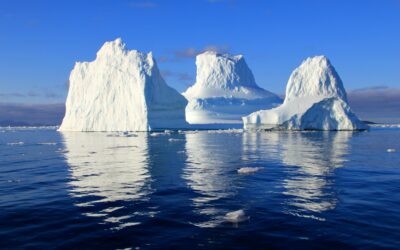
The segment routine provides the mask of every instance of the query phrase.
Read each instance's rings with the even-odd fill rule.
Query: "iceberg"
[[[351,110],[347,101],[347,95],[342,82],[336,71],[328,59],[324,56],[316,56],[307,59],[297,68],[293,72],[288,80],[285,99],[283,104],[273,109],[257,111],[243,118],[244,129],[277,129],[300,130],[363,130],[368,128]]]
[[[189,124],[242,124],[241,117],[261,109],[266,109],[274,107],[282,103],[281,98],[274,94],[261,88],[256,84],[255,79],[251,71],[247,65],[242,55],[232,56],[225,54],[221,54],[211,51],[206,51],[196,57],[197,74],[195,84],[187,89],[183,94],[189,102],[186,108],[186,119]]]
[[[161,75],[151,52],[147,54],[134,50],[127,50],[125,45],[120,38],[113,41],[105,43],[97,53],[96,59],[91,62],[77,62],[70,75],[68,96],[66,102],[66,113],[59,130],[64,131],[144,131],[168,128],[184,128],[187,124],[185,120],[185,109],[187,102],[185,98],[175,90],[167,85]]]

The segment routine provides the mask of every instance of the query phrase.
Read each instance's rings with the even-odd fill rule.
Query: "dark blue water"
[[[60,133],[51,129],[0,129],[0,248],[35,248],[39,249],[60,248],[96,248],[115,249],[125,248],[142,249],[163,248],[170,249],[227,248],[238,249],[253,248],[264,249],[269,248],[308,249],[313,248],[336,249],[357,248],[361,249],[400,248],[400,129],[374,129],[368,132],[270,132],[256,133],[201,131],[154,134],[140,133],[127,135],[112,133]],[[237,223],[227,222],[226,213],[241,209],[246,213],[247,220]],[[242,175],[236,171],[243,167],[260,167],[257,173]],[[397,152],[386,152],[391,147]]]

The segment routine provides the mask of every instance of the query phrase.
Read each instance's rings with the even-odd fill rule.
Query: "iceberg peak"
[[[315,57],[310,57],[303,61],[301,65],[292,72],[287,84],[285,103],[299,97],[338,97],[346,101],[347,101],[347,96],[342,81],[329,60],[326,56],[313,56]]]
[[[100,57],[109,55],[122,54],[127,53],[126,45],[122,40],[121,38],[118,38],[112,41],[105,42],[98,52],[97,53],[97,57]]]
[[[198,98],[223,97],[233,97],[253,99],[260,98],[267,96],[271,96],[271,93],[262,89],[256,84],[255,79],[242,54],[240,55],[232,56],[228,54],[220,54],[214,51],[207,51],[197,55],[196,60],[197,71],[195,84],[187,89],[183,94],[187,99]]]

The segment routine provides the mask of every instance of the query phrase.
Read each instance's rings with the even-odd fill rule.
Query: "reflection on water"
[[[118,223],[120,227],[136,224],[130,220],[131,215],[118,216],[118,210],[123,209],[126,201],[143,201],[148,199],[150,175],[148,168],[148,139],[146,133],[138,133],[137,135],[128,137],[116,134],[94,133],[64,132],[62,134],[65,145],[65,149],[64,154],[70,170],[71,176],[71,180],[69,184],[71,188],[71,194],[77,202],[75,206],[94,208],[87,211],[86,216],[100,217],[104,217],[104,222]]]
[[[337,201],[335,193],[331,191],[331,187],[335,178],[332,178],[335,169],[343,166],[345,160],[344,156],[348,153],[348,142],[351,132],[340,132],[336,133],[328,132],[308,132],[304,133],[287,133],[287,142],[283,144],[282,159],[283,163],[289,167],[288,178],[283,182],[286,189],[284,194],[292,197],[288,203],[293,206],[299,208],[295,213],[301,213],[302,211],[321,212],[335,208]]]
[[[267,132],[265,133],[244,133],[243,148],[247,157],[254,156],[264,160],[280,161],[284,168],[285,177],[282,183],[285,191],[283,193],[287,198],[285,203],[289,205],[288,212],[295,215],[302,216],[308,216],[304,213],[310,212],[314,212],[318,213],[336,208],[337,200],[336,195],[332,191],[334,169],[342,167],[349,149],[348,142],[353,132]]]
[[[139,133],[133,136],[121,136],[117,134],[95,133],[62,133],[66,149],[64,154],[71,171],[70,191],[78,207],[88,208],[84,213],[89,216],[103,217],[104,222],[118,223],[118,227],[139,223],[132,218],[138,214],[154,215],[162,207],[168,204],[168,194],[175,199],[184,193],[182,186],[190,190],[190,196],[186,196],[186,201],[178,200],[182,206],[187,201],[194,215],[188,222],[200,227],[215,227],[224,220],[224,215],[232,210],[243,209],[243,204],[237,202],[240,198],[239,191],[252,186],[253,179],[238,175],[237,169],[254,164],[267,164],[259,166],[267,170],[253,174],[265,182],[260,186],[266,190],[259,195],[273,194],[281,195],[282,212],[298,216],[322,219],[318,214],[335,208],[338,201],[334,189],[334,170],[344,165],[345,157],[349,149],[348,142],[353,133],[311,132],[212,133],[206,131],[166,134],[149,138],[147,133]],[[142,212],[151,209],[145,205],[138,213],[120,212],[126,207],[152,200],[154,212]],[[261,198],[268,199],[269,195]],[[268,175],[275,173],[274,177]]]
[[[187,161],[182,178],[187,181],[187,185],[197,194],[192,200],[195,213],[202,215],[207,219],[192,224],[201,227],[214,227],[221,223],[226,212],[227,203],[235,194],[237,184],[235,183],[237,164],[240,160],[241,150],[241,139],[234,134],[230,135],[212,134],[205,132],[200,132],[196,133],[186,133],[186,145]],[[219,205],[223,199],[225,203],[225,207]],[[226,141],[226,136],[231,137]]]

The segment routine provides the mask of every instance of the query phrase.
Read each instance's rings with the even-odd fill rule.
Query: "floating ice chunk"
[[[387,149],[387,152],[391,153],[396,152],[396,149],[392,148],[388,148],[390,149]]]
[[[57,143],[55,142],[44,142],[40,143],[36,143],[39,145],[57,145]]]
[[[168,141],[171,142],[183,141],[183,139],[169,138]]]
[[[151,133],[150,132],[150,136],[154,136],[152,137],[163,135],[163,133],[155,132]]]
[[[257,172],[263,168],[260,167],[243,167],[239,169],[236,171],[240,174],[251,174]]]
[[[236,211],[230,212],[228,212],[225,216],[225,220],[232,223],[239,223],[245,221],[249,219],[249,216],[246,216],[245,211],[241,209]]]
[[[217,130],[208,130],[207,132],[211,134],[227,134],[231,133],[234,134],[243,133],[243,129],[219,129]]]
[[[25,143],[21,141],[19,142],[12,142],[6,144],[8,145],[22,145]]]

